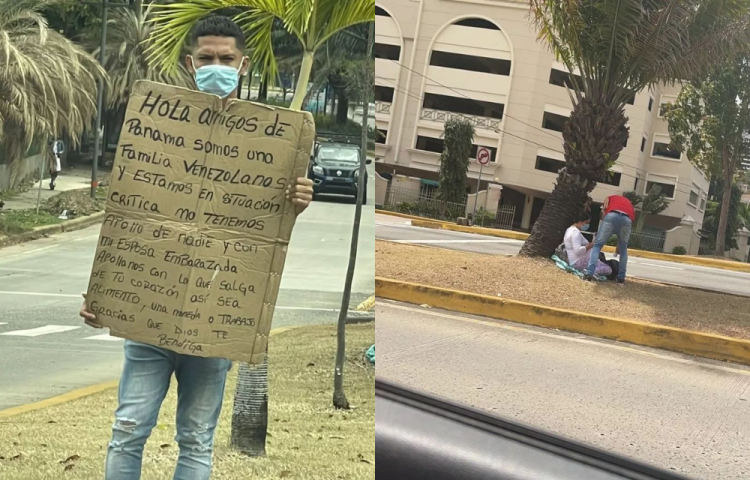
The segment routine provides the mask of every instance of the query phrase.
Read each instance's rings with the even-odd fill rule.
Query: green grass
[[[344,374],[345,392],[353,408],[346,411],[335,410],[332,405],[333,372],[336,343],[335,325],[298,328],[271,338],[269,345],[269,422],[266,457],[253,459],[240,454],[230,446],[231,418],[238,366],[234,365],[228,377],[224,403],[216,434],[213,478],[227,480],[272,479],[283,478],[305,480],[366,480],[375,478],[375,415],[374,386],[375,368],[364,361],[364,353],[375,341],[375,324],[347,326],[347,359]],[[5,480],[87,480],[103,478],[104,461],[117,402],[117,390],[113,389],[67,403],[0,420],[0,479]],[[144,451],[143,480],[171,480],[178,451],[173,440],[175,431],[176,388],[174,382],[162,407],[158,422]]]
[[[38,214],[33,210],[16,210],[0,213],[0,234],[7,235],[12,235],[19,234],[31,231],[36,227],[61,223],[63,221],[48,213],[42,211]]]

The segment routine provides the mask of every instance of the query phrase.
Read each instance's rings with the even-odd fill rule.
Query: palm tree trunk
[[[345,92],[338,90],[337,93],[336,116],[336,124],[346,124],[348,119],[349,100]]]
[[[617,159],[627,136],[626,119],[622,105],[608,105],[604,102],[594,100],[595,96],[587,94],[586,98],[578,98],[570,118],[563,129],[564,146],[566,165],[559,173],[556,184],[520,253],[525,256],[551,257],[558,245],[562,242],[565,230],[571,225],[577,212],[583,208],[597,182],[603,181],[607,171]]]
[[[259,365],[240,364],[232,416],[231,437],[231,443],[233,447],[239,449],[242,453],[252,457],[266,456],[265,447],[268,423],[268,359],[267,351],[263,363]]]
[[[717,256],[724,256],[725,251],[727,228],[732,192],[733,176],[733,172],[731,168],[731,160],[729,157],[729,152],[723,151],[723,167],[724,176],[723,180],[724,186],[722,201],[718,225],[715,254]]]
[[[247,86],[248,90],[247,93],[246,100],[250,100],[251,99],[251,95],[252,83],[253,73],[251,69],[249,72],[248,70],[248,79]]]
[[[315,51],[309,51],[305,50],[303,56],[296,88],[290,107],[293,110],[301,110],[305,96],[307,92],[307,89],[313,64],[314,55]]]
[[[259,101],[266,100],[267,100],[268,90],[268,79],[267,75],[264,75],[261,80],[261,83],[259,88],[259,92],[258,99]]]

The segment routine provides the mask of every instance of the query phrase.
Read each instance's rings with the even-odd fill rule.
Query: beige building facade
[[[376,4],[376,123],[381,135],[376,146],[377,172],[421,184],[422,194],[434,188],[438,175],[444,121],[454,116],[468,118],[475,127],[474,147],[483,146],[491,151],[491,161],[479,178],[479,166],[472,158],[467,189],[470,194],[479,191],[500,192],[484,198],[499,199],[499,205],[515,207],[513,229],[530,230],[554,186],[556,174],[563,162],[561,127],[573,107],[565,84],[570,73],[536,37],[526,2],[482,0],[379,0]],[[626,108],[630,135],[626,146],[613,168],[608,183],[598,185],[591,196],[600,203],[608,196],[634,190],[641,194],[657,183],[670,198],[670,206],[664,213],[649,220],[650,226],[664,230],[691,226],[696,232],[703,221],[709,180],[682,155],[670,150],[667,124],[660,114],[660,105],[674,100],[678,92],[674,87],[640,92]]]

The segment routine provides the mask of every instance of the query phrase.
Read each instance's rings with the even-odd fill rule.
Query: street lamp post
[[[104,83],[103,78],[99,78],[97,84],[98,88],[97,97],[97,116],[95,132],[94,156],[92,166],[91,190],[90,192],[91,198],[95,198],[98,184],[98,161],[100,153],[101,129],[102,123],[103,105]],[[102,0],[103,5],[102,18],[102,30],[99,57],[99,62],[103,68],[105,61],[105,54],[107,31],[109,0]],[[102,147],[102,154],[105,149]]]
[[[106,138],[102,140],[101,130],[102,126],[104,86],[104,79],[100,78],[97,83],[97,117],[95,131],[95,135],[94,156],[92,164],[91,191],[90,192],[91,198],[95,198],[98,181],[98,160],[100,155],[106,150],[105,146]],[[112,4],[107,0],[101,0],[102,9],[102,23],[101,40],[99,56],[99,63],[103,68],[105,63],[105,53],[107,37],[107,28],[109,7],[126,7],[133,8],[132,2]],[[98,2],[84,2],[90,4],[98,4]],[[100,150],[100,142],[102,142],[102,147]],[[137,2],[137,7],[141,2]]]

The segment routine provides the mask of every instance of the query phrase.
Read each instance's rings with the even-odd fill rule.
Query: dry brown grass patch
[[[481,294],[605,316],[642,321],[681,328],[725,335],[738,338],[750,339],[750,299],[630,279],[624,289],[609,282],[604,284],[589,283],[559,269],[551,261],[513,256],[487,255],[376,241],[376,276],[392,279]]]

